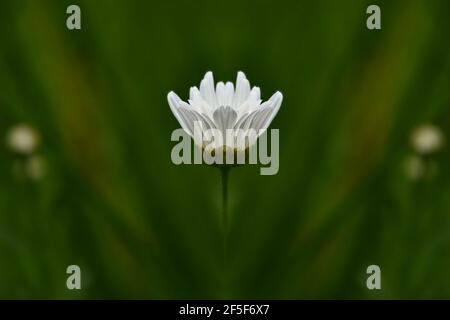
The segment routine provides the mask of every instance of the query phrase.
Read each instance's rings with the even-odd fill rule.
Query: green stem
[[[230,168],[226,166],[219,167],[221,171],[222,189],[222,220],[223,242],[223,260],[224,276],[223,280],[224,290],[224,297],[228,297],[228,282],[229,278],[228,273],[229,272],[228,267],[228,229],[229,225],[228,206],[228,184],[229,172]]]
[[[224,230],[224,234],[226,238],[228,226],[228,178],[229,170],[230,169],[225,166],[224,165],[221,169],[222,187],[222,222]]]

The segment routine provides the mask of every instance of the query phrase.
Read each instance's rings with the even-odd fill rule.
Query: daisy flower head
[[[191,86],[188,102],[183,101],[177,94],[172,91],[168,94],[168,102],[171,110],[185,132],[193,138],[196,145],[208,151],[215,152],[224,152],[231,149],[234,153],[245,151],[256,143],[259,136],[265,132],[279,110],[284,96],[279,92],[274,93],[269,100],[262,102],[260,89],[256,87],[251,88],[248,80],[243,72],[238,72],[235,86],[232,82],[219,82],[215,84],[212,72],[207,72],[200,84],[199,88]]]

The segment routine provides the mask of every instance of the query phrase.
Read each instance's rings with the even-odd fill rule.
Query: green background
[[[281,299],[338,298],[378,299],[383,298],[450,298],[450,157],[448,145],[429,159],[438,170],[425,178],[413,182],[405,176],[404,160],[415,153],[409,142],[411,130],[424,123],[434,123],[450,139],[450,34],[448,1],[376,1],[382,11],[382,30],[370,31],[366,28],[366,8],[373,1],[118,1],[102,0],[68,1],[0,1],[0,298],[126,298],[169,299],[264,298]],[[207,70],[213,70],[215,79],[235,81],[237,71],[244,71],[252,85],[261,86],[263,100],[279,89],[284,96],[283,104],[271,127],[280,129],[280,170],[276,176],[260,176],[258,166],[252,165],[232,169],[230,177],[230,231],[226,286],[220,227],[221,190],[219,170],[210,166],[174,165],[170,159],[172,131],[179,127],[167,104],[166,95],[171,89],[187,100],[189,87],[198,84]],[[9,129],[20,123],[31,124],[43,137],[37,154],[46,160],[47,173],[37,182],[14,174],[13,166],[23,160],[9,150],[4,142]],[[66,290],[66,267],[74,263],[82,268],[82,291]],[[67,5],[79,4],[82,11],[82,31],[66,30]],[[382,269],[382,291],[366,289],[366,268],[375,263]]]

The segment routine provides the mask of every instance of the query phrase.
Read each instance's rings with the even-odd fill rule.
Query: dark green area
[[[0,251],[0,298],[272,298],[276,299],[333,298],[450,298],[450,80],[449,1],[376,1],[382,7],[382,31],[369,31],[366,27],[366,8],[373,1],[112,1],[108,0],[52,1],[0,1]],[[260,86],[265,100],[278,89],[284,94],[283,106],[271,126],[280,129],[280,172],[274,176],[259,176],[259,166],[232,168],[229,178],[229,208],[230,220],[226,287],[222,260],[220,171],[213,167],[171,164],[171,131],[180,126],[169,109],[165,96],[171,89],[187,100],[189,86],[197,85],[207,70],[212,70],[216,80],[234,80],[239,69],[245,72],[252,85]],[[3,142],[9,129],[19,123],[32,124],[43,137],[38,153],[47,163],[45,178],[35,182],[13,173],[13,167],[25,160],[11,153]],[[432,123],[441,129],[448,142],[441,151],[429,159],[435,167],[434,174],[414,182],[405,177],[404,159],[415,154],[409,143],[411,130],[424,123]],[[82,9],[82,31],[68,31],[65,26],[67,5],[77,3]],[[82,269],[82,291],[66,290],[66,266],[77,263]],[[382,291],[366,290],[366,268],[375,263],[382,269]]]

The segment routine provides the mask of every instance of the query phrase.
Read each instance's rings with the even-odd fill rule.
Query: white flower
[[[21,124],[12,128],[9,132],[7,136],[7,143],[11,150],[18,153],[29,155],[35,151],[39,144],[39,135],[37,131],[32,127],[26,124]]]
[[[436,127],[430,124],[426,124],[419,127],[414,130],[411,136],[411,141],[412,145],[418,153],[425,154],[432,153],[439,150],[443,144],[443,136],[440,130]]]
[[[220,148],[224,150],[228,147],[242,151],[255,143],[257,137],[263,133],[268,127],[280,108],[283,96],[280,92],[276,92],[268,101],[262,103],[260,95],[260,89],[256,87],[250,88],[250,84],[243,72],[238,72],[235,89],[232,82],[219,82],[215,86],[212,72],[207,72],[200,84],[200,89],[191,86],[188,103],[184,102],[173,92],[168,93],[168,102],[173,113],[182,127],[194,140],[201,147],[205,147],[205,141],[197,142],[194,133],[200,124],[203,135],[209,140],[214,140],[212,144],[207,145],[215,149]],[[217,140],[213,132],[219,132],[223,139]],[[252,139],[246,140],[251,134],[256,132],[256,137]]]

